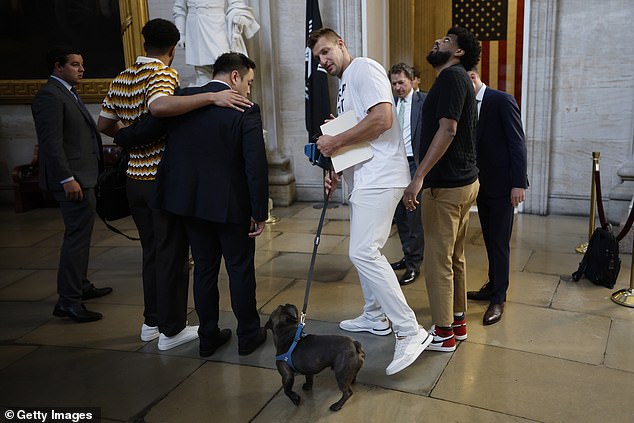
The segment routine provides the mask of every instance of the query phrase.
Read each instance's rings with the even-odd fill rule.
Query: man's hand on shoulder
[[[210,100],[211,104],[221,107],[232,108],[239,111],[243,112],[246,108],[250,107],[254,104],[245,97],[239,94],[237,91],[231,89],[212,93],[208,93]]]

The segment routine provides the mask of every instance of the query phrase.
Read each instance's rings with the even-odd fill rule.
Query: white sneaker
[[[368,332],[380,336],[389,335],[392,331],[389,320],[385,317],[379,320],[371,320],[366,317],[364,313],[362,315],[354,319],[346,320],[341,321],[339,325],[340,328],[346,331],[355,332]]]
[[[397,335],[396,340],[395,351],[393,360],[386,369],[386,375],[392,375],[406,368],[413,363],[431,342],[434,338],[421,326],[419,326],[419,333],[416,335],[399,338]]]
[[[168,350],[191,341],[198,338],[198,330],[199,326],[198,325],[194,326],[186,326],[182,331],[175,335],[170,337],[166,336],[161,333],[159,337],[158,348],[159,350],[164,351]]]
[[[145,324],[142,325],[141,333],[140,337],[142,341],[146,342],[151,341],[159,337],[159,330],[158,326],[149,326]]]

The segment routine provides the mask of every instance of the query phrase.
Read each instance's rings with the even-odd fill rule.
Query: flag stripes
[[[493,88],[508,92],[516,98],[517,102],[521,104],[522,55],[523,47],[524,6],[525,0],[500,0],[488,1],[466,0],[453,0],[452,9],[452,24],[462,26],[473,32],[482,43],[482,54],[479,68],[482,80]]]

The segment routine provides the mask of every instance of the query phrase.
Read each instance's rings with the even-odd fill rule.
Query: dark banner
[[[318,64],[314,59],[310,49],[306,46],[305,57],[305,112],[306,128],[308,132],[309,138],[318,133],[319,133],[319,128],[330,115],[330,104],[327,79],[327,73]],[[322,27],[322,23],[319,8],[318,0],[307,0],[306,5],[306,42],[309,33]]]

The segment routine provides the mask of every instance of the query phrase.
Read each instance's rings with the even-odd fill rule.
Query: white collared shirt
[[[477,118],[479,119],[480,112],[484,94],[487,87],[486,84],[483,83],[480,89],[477,93],[475,97],[477,105]]]
[[[404,112],[402,132],[403,138],[406,154],[409,157],[413,156],[413,150],[411,142],[411,114],[413,94],[414,90],[412,89],[405,98],[398,100],[397,111],[398,111],[402,102],[404,102]]]

